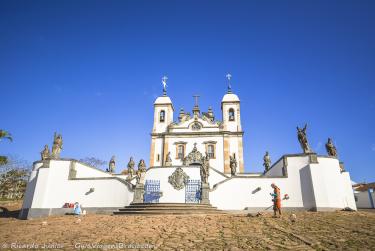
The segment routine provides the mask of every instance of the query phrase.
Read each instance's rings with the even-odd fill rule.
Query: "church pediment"
[[[169,132],[176,132],[181,130],[188,131],[203,131],[216,129],[218,132],[221,128],[222,123],[218,121],[209,121],[208,119],[202,118],[198,117],[200,118],[192,118],[186,121],[183,121],[179,123],[172,123],[168,128]]]

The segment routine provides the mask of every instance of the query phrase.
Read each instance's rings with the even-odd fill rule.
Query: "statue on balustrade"
[[[46,160],[46,159],[50,158],[50,153],[48,145],[45,145],[43,151],[41,153],[41,158],[42,160]]]
[[[137,184],[144,184],[146,171],[146,165],[143,159],[141,159],[138,165],[137,176],[136,175]]]
[[[328,140],[325,146],[327,151],[328,155],[329,156],[337,158],[338,156],[337,157],[337,152],[336,148],[333,143],[331,138],[328,138]]]
[[[265,168],[265,172],[266,172],[270,169],[271,163],[271,161],[270,156],[268,151],[266,151],[266,152],[263,159],[264,161],[263,165]]]
[[[135,163],[132,156],[131,158],[130,156],[130,159],[127,165],[127,173],[128,175],[127,179],[132,179],[135,173],[135,168],[134,170]]]
[[[308,142],[306,133],[307,125],[306,123],[303,129],[300,129],[297,125],[297,134],[299,142],[304,153],[312,153],[312,151],[310,147]]]
[[[112,156],[112,157],[109,162],[109,166],[107,170],[107,172],[112,173],[116,172],[115,171],[115,156]]]
[[[60,159],[60,153],[62,149],[63,142],[62,135],[55,132],[54,135],[54,139],[52,149],[52,153],[51,157],[54,159]]]

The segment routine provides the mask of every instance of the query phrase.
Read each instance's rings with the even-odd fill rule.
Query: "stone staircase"
[[[218,209],[209,204],[184,203],[134,203],[125,207],[113,212],[114,215],[127,215],[131,214],[154,215],[166,215],[170,214],[174,215],[179,214],[179,215],[188,214],[224,214],[225,212]]]

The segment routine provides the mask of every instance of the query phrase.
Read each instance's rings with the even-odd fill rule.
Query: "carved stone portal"
[[[183,171],[181,167],[179,167],[171,174],[173,175],[169,176],[168,181],[176,190],[180,190],[185,187],[189,179],[189,176]]]
[[[188,166],[186,165],[195,164],[202,164],[202,159],[203,155],[197,150],[196,143],[194,143],[194,147],[192,151],[185,157],[183,161],[183,165]]]

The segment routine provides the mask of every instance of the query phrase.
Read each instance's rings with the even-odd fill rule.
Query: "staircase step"
[[[141,205],[134,206],[130,205],[132,206],[127,206],[126,208],[138,209],[136,208],[144,209],[156,209],[154,208],[162,209],[217,209],[216,207],[208,206],[199,206],[201,207],[195,206],[184,206],[186,207],[180,206],[160,206],[156,205],[152,206],[139,206]]]
[[[170,210],[180,211],[189,210],[206,210],[210,211],[214,210],[214,211],[218,209],[216,208],[208,208],[210,207],[204,208],[192,208],[174,207],[158,207],[144,208],[140,207],[136,208],[131,207],[128,207],[124,208],[120,208],[119,211],[126,211],[137,210],[141,210],[143,211],[148,210],[152,211],[159,210],[169,211]]]
[[[210,204],[191,203],[133,203],[128,206],[136,206],[149,207],[147,206],[154,207],[152,206],[167,207],[171,206],[182,207],[190,206],[199,207],[212,207],[212,205]]]
[[[191,210],[193,211],[188,210],[184,211],[178,210],[179,211],[171,210],[155,210],[151,211],[147,210],[133,210],[129,211],[116,211],[112,213],[115,215],[123,215],[134,214],[153,215],[166,215],[183,214],[181,215],[188,214],[225,214],[225,212],[216,210]]]
[[[123,208],[122,208],[117,211],[113,212],[114,215],[137,214],[151,215],[162,214],[164,215],[169,214],[210,214],[225,213],[209,204],[187,203],[135,203]]]

